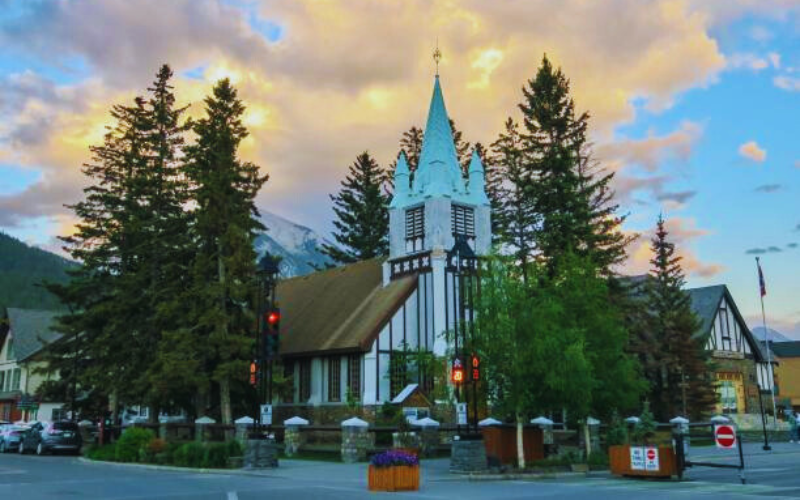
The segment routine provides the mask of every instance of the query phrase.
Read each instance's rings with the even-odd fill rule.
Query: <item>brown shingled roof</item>
[[[416,288],[417,276],[411,276],[391,282],[386,288],[382,286],[382,259],[372,259],[279,282],[277,289],[277,297],[281,312],[281,355],[296,356],[324,352],[366,351],[385,325]]]

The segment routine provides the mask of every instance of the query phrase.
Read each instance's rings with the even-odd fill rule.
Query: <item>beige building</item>
[[[777,368],[776,373],[777,391],[776,398],[782,405],[785,401],[796,411],[800,411],[800,341],[792,341],[790,342],[770,342],[771,349],[780,362]]]
[[[59,313],[52,311],[7,308],[0,324],[0,420],[9,421],[52,421],[64,418],[63,402],[40,401],[35,395],[38,387],[49,377],[35,372],[42,365],[39,356],[45,344],[58,339],[59,335],[51,329],[55,316]]]

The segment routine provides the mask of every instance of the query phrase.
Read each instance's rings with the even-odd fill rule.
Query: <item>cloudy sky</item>
[[[624,229],[643,235],[630,249],[629,272],[647,269],[649,235],[659,212],[663,212],[682,253],[692,286],[726,283],[752,327],[761,323],[754,256],[761,255],[768,285],[767,308],[769,325],[800,338],[800,45],[800,3],[796,0],[558,0],[102,0],[0,1],[0,230],[50,249],[55,235],[69,232],[75,221],[63,206],[80,198],[83,185],[79,166],[88,158],[87,146],[101,141],[111,104],[128,102],[145,88],[162,62],[173,65],[179,98],[197,115],[200,101],[219,77],[230,76],[248,105],[246,121],[252,133],[242,152],[272,176],[258,200],[261,207],[324,233],[332,229],[329,197],[354,157],[367,148],[385,165],[396,155],[399,135],[411,125],[423,125],[435,71],[430,57],[437,40],[442,51],[441,78],[450,115],[471,142],[492,143],[507,116],[516,116],[523,83],[533,76],[544,52],[570,77],[578,108],[592,113],[591,132],[597,158],[616,173],[617,196],[629,218]]]

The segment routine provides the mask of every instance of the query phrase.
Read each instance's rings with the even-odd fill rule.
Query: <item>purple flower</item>
[[[418,457],[405,451],[395,450],[390,450],[385,452],[374,455],[371,460],[371,464],[376,467],[405,466],[415,466],[419,464]]]

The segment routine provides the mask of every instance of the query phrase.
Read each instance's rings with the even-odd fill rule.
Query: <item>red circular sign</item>
[[[735,432],[732,426],[728,425],[718,425],[715,430],[715,438],[718,446],[725,448],[730,448],[734,446],[736,442],[736,437]]]
[[[647,459],[653,461],[651,460],[655,460],[656,456],[656,453],[654,449],[648,449],[647,452]]]

